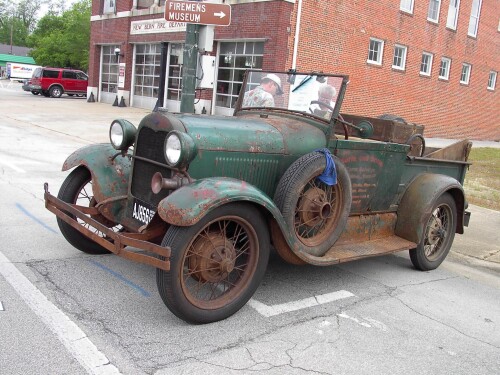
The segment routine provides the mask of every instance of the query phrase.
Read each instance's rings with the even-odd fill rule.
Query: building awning
[[[10,62],[24,64],[29,64],[36,65],[36,64],[35,60],[31,57],[25,56],[19,56],[7,54],[0,54],[0,66],[6,66],[6,63]]]

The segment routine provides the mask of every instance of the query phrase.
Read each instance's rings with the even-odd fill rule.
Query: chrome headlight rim
[[[112,122],[109,131],[109,136],[111,145],[117,150],[124,151],[134,144],[137,132],[137,130],[133,124],[126,120],[121,119],[117,119]]]
[[[193,159],[196,153],[196,147],[194,142],[192,138],[186,133],[174,130],[169,133],[165,139],[164,146],[164,156],[166,161],[169,166],[178,169],[182,169],[186,168]],[[178,151],[178,156],[173,159],[171,157],[173,152],[174,157],[177,150],[174,149],[175,145],[173,142],[177,142],[179,150]]]

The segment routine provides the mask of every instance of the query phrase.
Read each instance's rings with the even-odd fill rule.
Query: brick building
[[[385,113],[397,114],[409,121],[426,125],[426,136],[491,140],[500,140],[500,105],[497,77],[500,66],[500,2],[492,0],[225,0],[232,7],[231,25],[215,27],[213,50],[199,60],[213,61],[213,88],[197,89],[196,110],[199,114],[204,109],[215,114],[231,114],[245,68],[280,70],[295,68],[300,71],[312,70],[347,74],[351,79],[341,112],[375,117]],[[89,88],[100,102],[112,103],[117,96],[123,97],[127,105],[153,109],[158,94],[161,42],[169,47],[164,107],[179,111],[183,44],[185,37],[185,24],[165,21],[163,17],[165,0],[94,0],[92,4]],[[119,47],[120,57],[114,54]]]

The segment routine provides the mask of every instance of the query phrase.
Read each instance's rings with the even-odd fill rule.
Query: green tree
[[[29,33],[33,31],[36,25],[38,13],[42,4],[47,4],[52,0],[22,0],[16,3],[12,1],[0,0],[0,43],[6,44],[10,44],[18,46],[26,46]]]
[[[29,46],[32,47],[31,55],[39,65],[53,66],[58,67],[72,67],[87,70],[89,57],[90,30],[91,0],[81,0],[76,3],[68,10],[59,15],[56,11],[51,11],[45,16],[40,19],[35,30],[28,39]]]

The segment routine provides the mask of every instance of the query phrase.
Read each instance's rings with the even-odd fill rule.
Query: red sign
[[[192,1],[177,1],[167,0],[165,6],[165,19],[168,21],[183,22],[193,24],[228,26],[231,20],[231,9],[230,5],[209,3]]]

